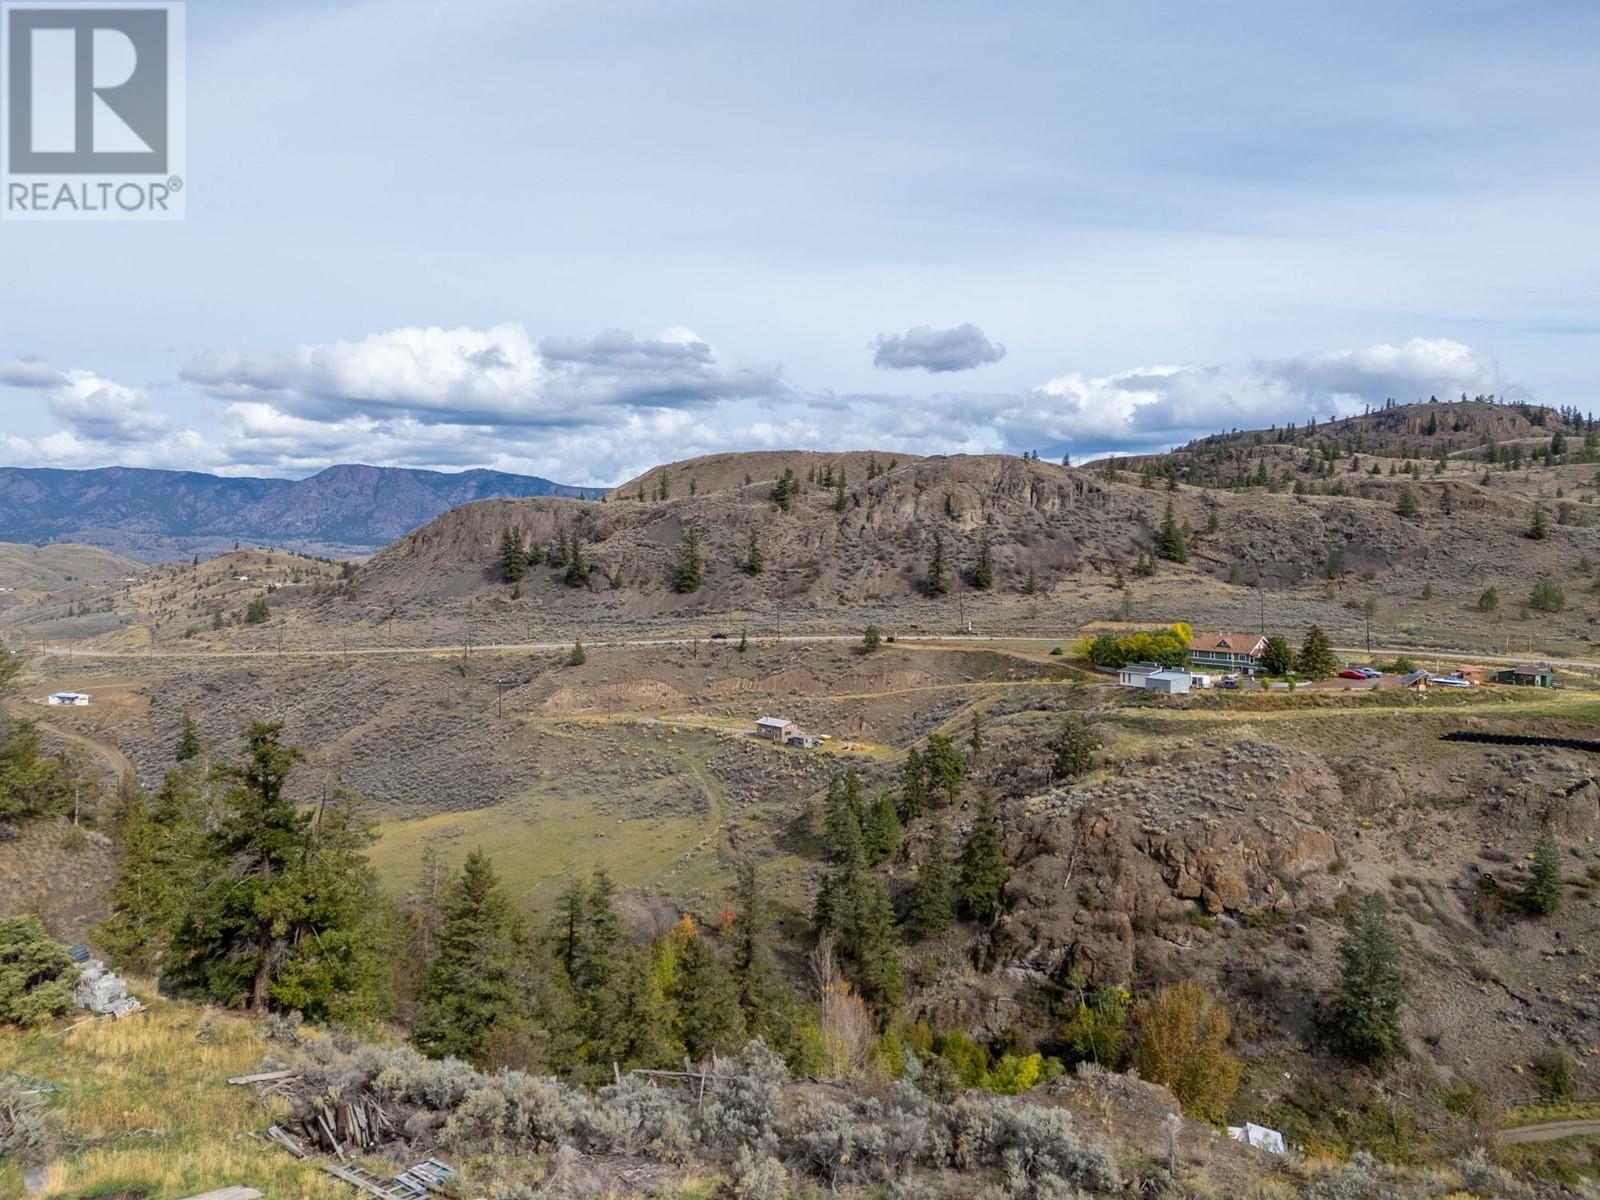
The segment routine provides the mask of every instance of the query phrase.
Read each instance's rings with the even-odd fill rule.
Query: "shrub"
[[[780,1161],[770,1156],[758,1155],[747,1147],[741,1147],[730,1166],[721,1194],[728,1200],[786,1200],[791,1194],[788,1172]]]
[[[33,1025],[74,1008],[72,989],[80,974],[64,947],[47,935],[37,915],[0,918],[0,1024]]]
[[[1575,1089],[1578,1072],[1578,1061],[1563,1048],[1555,1047],[1541,1053],[1531,1061],[1531,1069],[1539,1090],[1540,1099],[1547,1103],[1557,1103],[1570,1099]]]
[[[0,1080],[0,1161],[14,1159],[26,1165],[35,1165],[49,1160],[59,1136],[60,1118],[40,1094],[24,1090],[21,1084],[8,1080]]]
[[[1552,580],[1539,580],[1532,588],[1528,602],[1530,608],[1543,613],[1558,613],[1566,609],[1566,598],[1563,589]]]
[[[1224,1048],[1231,1027],[1226,1013],[1217,1000],[1197,984],[1185,981],[1159,990],[1154,997],[1135,1007],[1134,1060],[1144,1078],[1171,1088],[1188,1115],[1215,1122],[1222,1119],[1238,1085],[1241,1064]]]

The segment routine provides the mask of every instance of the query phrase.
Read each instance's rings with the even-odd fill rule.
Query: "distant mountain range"
[[[224,477],[201,473],[114,467],[86,470],[0,468],[0,541],[30,543],[78,543],[101,547],[147,562],[232,549],[234,544],[267,545],[332,556],[366,555],[456,506],[487,498],[557,497],[596,498],[601,492],[563,485],[541,478],[478,469],[455,473],[342,464],[305,479]]]

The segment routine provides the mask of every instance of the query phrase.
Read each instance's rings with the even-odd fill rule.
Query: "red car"
[[[1359,680],[1364,680],[1370,677],[1358,669],[1350,668],[1340,671],[1338,674],[1340,678]]]

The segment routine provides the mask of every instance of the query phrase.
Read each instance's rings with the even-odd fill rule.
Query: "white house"
[[[85,707],[89,706],[91,698],[89,694],[64,691],[50,694],[47,698],[47,704],[51,706],[64,706]]]
[[[1148,677],[1163,670],[1159,664],[1151,662],[1141,662],[1128,664],[1119,670],[1119,682],[1122,686],[1133,687],[1145,687]]]

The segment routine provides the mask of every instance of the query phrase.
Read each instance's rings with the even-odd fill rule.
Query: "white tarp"
[[[1229,1135],[1235,1139],[1259,1149],[1282,1157],[1286,1152],[1286,1146],[1282,1135],[1279,1131],[1252,1123],[1248,1123],[1241,1127],[1228,1126]]]

